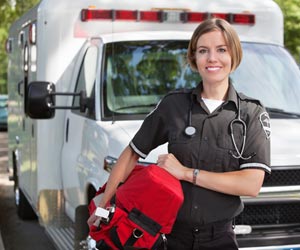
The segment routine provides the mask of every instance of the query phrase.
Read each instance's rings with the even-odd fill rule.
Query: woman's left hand
[[[175,177],[180,180],[183,180],[185,176],[185,174],[188,169],[188,168],[182,165],[173,154],[169,153],[170,154],[163,154],[158,156],[157,165],[161,167],[167,171]]]

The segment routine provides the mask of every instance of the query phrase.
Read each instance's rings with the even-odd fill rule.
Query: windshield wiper
[[[120,107],[114,110],[114,112],[115,112],[126,109],[135,108],[139,108],[152,107],[156,107],[157,103],[152,103],[148,104],[140,104],[132,105],[128,106]]]
[[[289,112],[282,109],[266,107],[267,112],[272,116],[270,117],[279,118],[289,117],[292,118],[300,118],[300,113]]]

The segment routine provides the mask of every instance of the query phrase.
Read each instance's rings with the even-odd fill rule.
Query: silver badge
[[[261,116],[259,118],[263,128],[266,135],[267,139],[269,139],[271,134],[270,124],[270,120],[269,115],[267,112],[263,112],[263,113],[259,115]]]

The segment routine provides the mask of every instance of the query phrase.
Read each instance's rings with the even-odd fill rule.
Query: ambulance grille
[[[294,166],[290,167],[286,166],[287,167],[272,167],[272,171],[271,175],[267,174],[266,173],[265,178],[263,186],[265,187],[284,186],[291,186],[300,185],[300,166]]]
[[[236,225],[253,225],[251,226],[259,225],[263,225],[267,226],[267,225],[290,224],[296,224],[300,223],[300,202],[296,203],[288,203],[290,204],[285,203],[265,204],[258,204],[254,205],[246,204],[244,210],[235,220]]]

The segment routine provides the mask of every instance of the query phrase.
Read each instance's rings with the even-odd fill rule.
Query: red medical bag
[[[164,235],[170,233],[180,207],[183,201],[183,194],[180,182],[165,170],[153,164],[148,166],[143,166],[137,165],[125,182],[117,189],[116,194],[107,206],[110,211],[109,219],[100,223],[99,227],[94,226],[90,227],[90,235],[97,243],[98,250],[106,250],[111,249],[116,250],[125,249],[155,249],[159,246],[165,243],[166,239]],[[96,208],[95,200],[89,204],[89,211],[91,215]],[[95,199],[100,195],[105,191],[105,185],[96,194]]]

